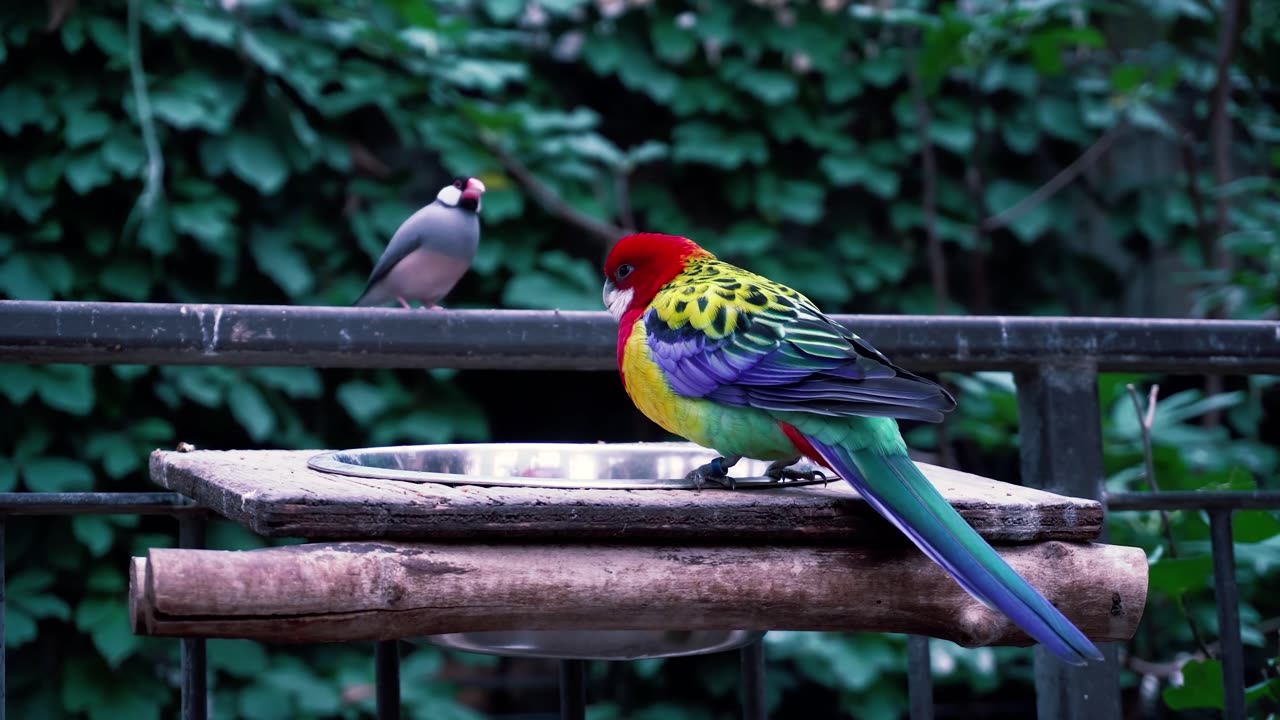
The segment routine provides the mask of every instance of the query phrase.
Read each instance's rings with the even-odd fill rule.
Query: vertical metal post
[[[183,720],[206,720],[208,712],[206,647],[204,638],[184,638],[180,640],[181,648],[181,711]],[[179,516],[179,546],[183,548],[204,548],[206,540],[206,515],[202,513],[192,513]]]
[[[908,681],[910,712],[910,720],[933,720],[933,704],[930,651],[930,641],[926,636],[909,635],[907,639],[908,663]]]
[[[765,659],[763,641],[758,640],[740,648],[740,671],[742,690],[742,710],[744,720],[765,720],[766,713],[764,675],[765,667]]]
[[[400,670],[399,640],[377,641],[375,648],[376,715],[379,720],[399,720],[401,712]]]
[[[1224,697],[1224,716],[1226,720],[1245,720],[1244,664],[1239,612],[1239,596],[1235,573],[1234,549],[1232,539],[1232,510],[1227,510],[1209,510],[1214,576],[1215,597],[1218,613],[1219,636]]]
[[[559,677],[560,691],[560,714],[562,720],[585,720],[586,708],[586,661],[575,659],[565,659],[560,661]]]
[[[4,517],[0,515],[0,720],[4,720],[6,716],[7,698],[7,684],[6,680],[7,664],[7,647],[5,643],[5,611],[7,600],[6,576],[7,570],[5,539],[6,526]]]
[[[1040,366],[1016,374],[1021,446],[1021,472],[1023,484],[1070,496],[1102,500],[1104,474],[1096,366],[1086,363]],[[1105,720],[1121,717],[1118,648],[1115,643],[1100,643],[1099,647],[1106,660],[1081,667],[1068,666],[1040,645],[1035,648],[1035,679],[1039,720]]]

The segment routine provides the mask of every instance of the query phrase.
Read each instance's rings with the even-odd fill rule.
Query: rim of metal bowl
[[[612,449],[642,448],[657,451],[686,451],[705,454],[709,460],[715,456],[715,452],[691,443],[673,442],[648,443],[458,443],[368,447],[323,452],[307,458],[307,466],[316,471],[353,477],[439,484],[558,489],[665,490],[698,489],[694,482],[685,478],[582,479],[473,475],[363,466],[340,460],[340,456],[357,456],[363,454],[411,453],[427,450],[439,452],[526,449],[558,450],[608,447]],[[776,481],[767,477],[734,477],[735,489],[779,489],[829,483],[836,478],[829,474],[825,479]],[[701,488],[719,488],[715,483],[704,483]]]
[[[516,657],[556,659],[607,660],[617,661],[701,655],[738,649],[763,638],[767,631],[737,630],[704,630],[692,631],[670,630],[636,631],[610,630],[599,631],[581,630],[548,630],[544,631],[482,631],[421,636],[413,639],[445,648],[481,654]]]

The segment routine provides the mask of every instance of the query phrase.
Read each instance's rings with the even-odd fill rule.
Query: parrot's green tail
[[[1101,660],[1102,656],[1094,644],[1040,593],[1015,572],[936,490],[906,454],[888,454],[876,449],[847,450],[843,447],[828,445],[806,435],[806,439],[832,469],[851,484],[879,512],[887,518],[979,601],[1006,614],[1032,637],[1068,663],[1082,665],[1091,659]]]

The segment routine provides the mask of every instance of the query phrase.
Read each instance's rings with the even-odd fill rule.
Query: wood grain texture
[[[777,629],[917,633],[969,645],[1029,645],[1030,639],[999,612],[986,608],[962,590],[945,572],[908,543],[885,542],[871,548],[837,548],[829,546],[455,545],[436,543],[342,542],[288,546],[243,552],[183,549],[152,549],[146,558],[135,558],[131,569],[130,604],[134,631],[143,635],[245,638],[275,642],[369,641],[443,633],[494,630]],[[1002,556],[1094,640],[1129,640],[1141,619],[1147,591],[1147,560],[1139,548],[1056,541],[1001,549]]]
[[[798,542],[866,540],[897,535],[896,531],[840,480],[827,485],[759,490],[571,490],[443,485],[337,476],[308,469],[305,459],[321,451],[154,451],[150,475],[157,484],[195,499],[199,503],[263,536],[320,539],[474,540],[479,539],[534,539],[655,542],[665,540],[741,542]],[[1087,541],[1099,536],[1103,514],[1100,504],[1004,483],[927,464],[919,466],[977,531],[994,542]]]

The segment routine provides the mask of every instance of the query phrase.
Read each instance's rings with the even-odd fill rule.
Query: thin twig
[[[164,159],[157,139],[154,118],[146,86],[146,79],[142,62],[140,32],[140,0],[130,0],[128,8],[128,33],[130,77],[147,158],[146,174],[143,191],[139,196],[125,226],[126,236],[144,215],[148,215],[163,192]]]
[[[1049,200],[1087,170],[1105,154],[1118,135],[1122,125],[1118,124],[1112,126],[1089,147],[1083,154],[1039,188],[1008,209],[988,218],[982,222],[983,229],[990,232],[1002,228],[1036,207]]]
[[[1228,231],[1230,226],[1228,197],[1221,191],[1231,179],[1231,158],[1232,126],[1228,105],[1231,89],[1230,71],[1237,45],[1240,8],[1240,0],[1225,0],[1221,19],[1216,66],[1216,78],[1212,96],[1211,125],[1211,139],[1215,180],[1218,191],[1215,204],[1216,262],[1217,269],[1230,270],[1231,255],[1222,248],[1221,239]]]
[[[1220,641],[1214,641],[1198,652],[1186,654],[1169,661],[1151,661],[1132,655],[1125,658],[1123,664],[1129,669],[1140,674],[1166,678],[1180,672],[1187,662],[1214,657],[1220,651],[1221,645]],[[1258,623],[1255,628],[1263,635],[1280,631],[1280,617],[1272,617]],[[1213,654],[1206,654],[1205,649]]]
[[[1145,481],[1152,493],[1159,492],[1154,465],[1152,433],[1158,401],[1159,384],[1153,384],[1149,390],[1145,411],[1134,384],[1125,384],[1138,418],[1143,449]],[[1206,657],[1213,657],[1196,622],[1190,614],[1183,595],[1179,594],[1176,600],[1179,609],[1184,618],[1197,645]],[[1169,513],[1165,510],[1160,510],[1162,530],[1168,549],[1168,556],[1172,559],[1178,557],[1175,539],[1172,531]]]
[[[507,172],[549,213],[583,230],[601,240],[606,246],[610,246],[620,238],[634,231],[630,228],[619,227],[586,215],[571,206],[553,190],[541,180],[519,160],[505,150],[498,142],[483,138],[480,140],[500,163]]]

